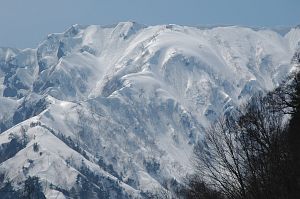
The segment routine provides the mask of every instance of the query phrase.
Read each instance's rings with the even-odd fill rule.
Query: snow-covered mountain
[[[28,176],[38,176],[42,183],[43,191],[48,198],[63,198],[82,193],[82,188],[87,183],[91,190],[89,198],[133,198],[146,197],[149,193],[181,183],[182,177],[191,171],[191,158],[194,142],[202,141],[204,129],[220,115],[229,113],[246,100],[255,92],[270,90],[279,84],[292,68],[291,61],[295,53],[300,47],[300,28],[296,27],[284,32],[276,30],[233,26],[201,28],[173,25],[145,26],[132,22],[125,22],[110,26],[87,26],[75,25],[62,33],[51,34],[35,49],[24,49],[0,48],[0,144],[0,175],[3,182],[10,180],[17,189]]]

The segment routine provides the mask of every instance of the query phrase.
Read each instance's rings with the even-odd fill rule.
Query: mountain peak
[[[219,117],[230,112],[257,92],[264,92],[274,88],[288,73],[292,67],[290,63],[300,38],[300,30],[293,29],[283,36],[274,31],[255,31],[249,28],[235,26],[214,28],[196,28],[171,24],[147,27],[134,22],[121,22],[113,26],[83,25],[74,25],[62,33],[51,34],[34,50],[19,50],[7,48],[0,48],[0,144],[1,154],[7,154],[1,159],[0,174],[5,173],[4,178],[13,180],[16,186],[30,176],[39,176],[46,194],[79,192],[82,184],[90,187],[104,198],[126,198],[143,197],[142,193],[153,192],[157,187],[164,189],[165,183],[179,184],[191,167],[190,159],[194,143],[203,141],[205,128]]]

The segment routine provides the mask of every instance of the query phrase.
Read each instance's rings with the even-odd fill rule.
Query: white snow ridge
[[[228,114],[239,104],[243,103],[255,92],[271,90],[292,70],[290,63],[295,51],[300,47],[300,28],[292,28],[284,35],[270,29],[256,29],[234,26],[201,28],[173,25],[146,26],[131,22],[123,22],[112,26],[88,26],[74,25],[63,33],[51,34],[34,49],[20,49],[0,48],[0,178],[3,182],[10,180],[16,189],[30,176],[36,176],[40,179],[44,193],[47,198],[70,198],[82,194],[81,188],[85,183],[93,190],[89,198],[145,198],[150,193],[169,186],[182,183],[183,177],[191,171],[191,157],[194,143],[202,141],[205,128],[222,114]]]

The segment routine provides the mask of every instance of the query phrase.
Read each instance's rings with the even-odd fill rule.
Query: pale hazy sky
[[[172,23],[184,25],[234,25],[257,26],[292,26],[300,24],[300,0],[0,0],[0,46],[5,46],[21,48],[30,47],[35,47],[50,33],[63,31],[73,24],[97,24],[104,25],[113,24],[122,21],[135,21],[146,25],[167,24]]]

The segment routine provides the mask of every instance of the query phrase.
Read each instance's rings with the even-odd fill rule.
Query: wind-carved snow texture
[[[245,102],[254,92],[264,92],[275,87],[292,69],[291,60],[296,58],[294,52],[300,48],[300,28],[292,28],[284,32],[265,29],[254,29],[236,26],[200,28],[172,25],[164,25],[147,27],[133,22],[126,22],[110,26],[88,26],[74,25],[63,33],[50,34],[36,49],[23,49],[0,48],[0,106],[1,150],[7,150],[18,143],[17,148],[1,159],[0,172],[5,174],[5,179],[10,179],[16,188],[29,176],[38,176],[42,183],[44,193],[49,198],[54,197],[65,198],[67,193],[79,193],[84,179],[88,180],[94,191],[95,197],[127,198],[144,197],[150,192],[164,188],[169,184],[181,183],[182,177],[191,171],[191,157],[194,143],[203,141],[204,128],[224,114],[230,114],[238,104]]]

